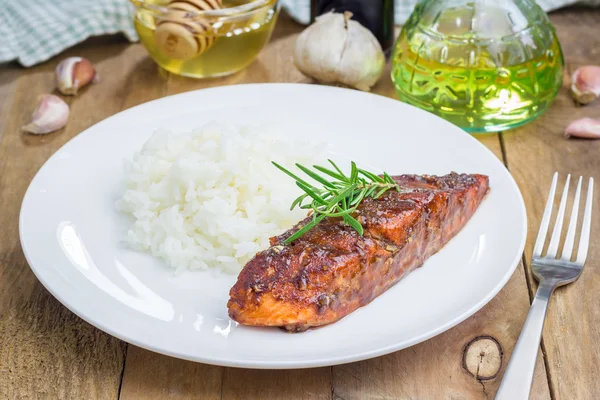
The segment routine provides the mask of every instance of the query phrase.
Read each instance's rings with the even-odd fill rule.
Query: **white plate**
[[[24,198],[20,218],[21,243],[27,259],[36,276],[53,295],[78,316],[106,332],[131,343],[164,354],[205,363],[241,367],[266,368],[297,368],[339,364],[373,357],[408,347],[445,331],[475,313],[501,289],[516,268],[525,243],[526,221],[523,199],[509,172],[487,148],[458,128],[434,115],[392,99],[350,90],[313,85],[261,84],[223,87],[190,92],[157,100],[129,109],[99,123],[74,138],[51,157],[34,178]],[[212,119],[244,124],[262,125],[283,135],[302,136],[329,140],[341,154],[395,174],[408,173],[445,174],[452,171],[490,175],[491,192],[465,228],[444,249],[382,296],[335,324],[299,334],[290,334],[277,329],[247,328],[228,319],[226,304],[235,277],[196,272],[175,276],[158,259],[130,250],[122,242],[130,221],[116,212],[113,204],[121,191],[123,160],[131,157],[159,126],[177,131],[195,128]]]

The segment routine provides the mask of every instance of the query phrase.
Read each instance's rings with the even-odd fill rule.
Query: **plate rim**
[[[339,365],[378,357],[410,347],[434,337],[463,322],[480,310],[494,298],[512,277],[524,254],[528,227],[527,214],[523,196],[514,178],[504,163],[487,147],[474,137],[453,124],[436,115],[393,98],[372,93],[358,92],[352,89],[303,83],[246,83],[199,89],[162,97],[128,108],[99,121],[85,129],[62,145],[46,160],[33,177],[22,199],[19,214],[19,237],[22,250],[29,267],[36,277],[55,299],[80,318],[96,328],[120,340],[157,353],[185,360],[219,366],[260,369],[300,369]],[[409,340],[343,356],[314,358],[299,361],[289,360],[270,361],[238,358],[234,360],[201,356],[194,356],[178,351],[169,351],[138,340],[134,337],[117,331],[110,326],[104,325],[71,304],[52,287],[50,274],[46,273],[45,268],[37,268],[32,265],[30,251],[25,244],[23,225],[25,205],[31,195],[33,186],[43,170],[57,155],[66,146],[82,137],[90,134],[90,130],[100,124],[128,113],[134,113],[137,109],[169,98],[190,96],[198,92],[229,90],[239,86],[248,87],[276,86],[287,87],[310,87],[319,90],[359,93],[365,96],[374,95],[396,103],[415,112],[424,113],[441,121],[455,131],[460,131],[501,165],[518,197],[520,211],[524,217],[521,223],[521,233],[519,250],[504,276],[482,299],[453,319]]]

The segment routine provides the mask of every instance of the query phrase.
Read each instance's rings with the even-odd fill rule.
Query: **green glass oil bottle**
[[[436,114],[472,133],[494,132],[508,129],[527,123],[545,112],[554,99],[562,83],[564,63],[561,49],[554,30],[543,10],[532,0],[424,0],[416,6],[395,44],[392,64],[392,79],[400,99]]]

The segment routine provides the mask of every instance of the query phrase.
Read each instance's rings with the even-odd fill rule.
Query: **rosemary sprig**
[[[286,239],[284,243],[289,244],[303,235],[326,217],[340,217],[362,236],[364,232],[361,224],[351,215],[365,198],[369,197],[377,199],[390,189],[400,190],[400,188],[386,172],[381,176],[357,167],[355,162],[351,162],[351,168],[349,176],[343,173],[340,169],[332,160],[328,160],[333,169],[315,165],[313,170],[296,163],[296,167],[306,174],[310,178],[319,183],[322,187],[317,187],[296,175],[275,162],[272,162],[277,168],[295,180],[297,185],[304,193],[293,201],[290,210],[296,207],[303,209],[309,209],[313,211],[312,220],[298,231]]]

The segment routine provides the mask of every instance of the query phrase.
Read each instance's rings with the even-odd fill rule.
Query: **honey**
[[[279,8],[277,0],[264,1],[264,6],[245,12],[236,12],[215,16],[210,15],[200,17],[190,18],[188,13],[178,10],[160,13],[148,5],[162,6],[164,11],[170,3],[160,0],[146,0],[143,7],[137,7],[134,19],[134,25],[142,43],[159,66],[172,73],[195,78],[217,77],[232,74],[248,66],[257,56],[269,39],[276,21]],[[222,0],[222,9],[226,9],[252,3],[252,0]]]

